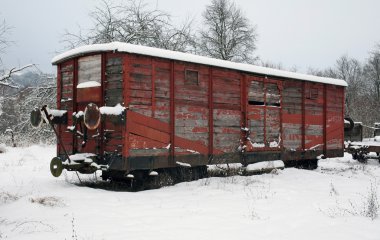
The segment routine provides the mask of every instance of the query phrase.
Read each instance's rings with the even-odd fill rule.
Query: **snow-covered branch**
[[[30,123],[30,112],[35,108],[46,104],[54,109],[56,105],[56,76],[44,73],[35,66],[37,65],[29,64],[22,67],[15,68],[10,71],[1,78],[7,83],[11,83],[17,85],[18,88],[14,89],[0,85],[0,139],[4,139],[3,137],[6,129],[11,128],[14,133],[15,141],[19,144],[54,140],[53,133],[48,127],[45,132],[38,129],[34,129]]]
[[[22,67],[18,68],[13,68],[7,73],[1,77],[0,78],[0,82],[3,81],[4,81],[10,78],[12,74],[17,73],[15,72],[19,72],[25,69],[36,65],[34,64],[29,64]]]
[[[0,85],[6,86],[14,88],[18,88],[18,87],[8,82],[8,81],[12,76],[12,75],[16,73],[24,70],[25,69],[35,66],[35,64],[29,64],[22,67],[17,68],[13,68],[6,73],[2,76],[0,78]]]

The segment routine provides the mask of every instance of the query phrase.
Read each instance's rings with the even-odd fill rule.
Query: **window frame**
[[[247,103],[249,106],[266,107],[281,107],[281,89],[278,83],[276,82],[261,80],[251,80],[250,82],[249,80],[249,85],[247,87],[248,91],[247,92]],[[262,89],[263,93],[263,101],[250,101],[248,96],[249,94],[249,90],[252,82],[261,82],[263,85]],[[276,85],[278,92],[278,94],[280,98],[278,103],[276,103],[268,104],[267,97],[268,90],[267,85],[268,84],[272,84]]]
[[[189,69],[185,69],[185,73],[184,84],[186,86],[199,86],[199,71],[195,69],[187,68]],[[189,79],[190,73],[196,73],[196,82],[195,82],[191,79]]]
[[[314,100],[318,99],[319,95],[319,89],[315,87],[310,87],[308,90],[308,94],[306,95],[306,99],[313,100]]]
[[[90,82],[95,82],[99,83],[100,87],[102,84],[102,54],[94,54],[96,55],[91,55],[79,57],[77,61],[77,67],[78,65],[77,72],[77,79],[76,88],[82,84]],[[81,71],[81,63],[90,62],[91,62],[92,59],[95,63],[96,65],[96,76],[92,76],[87,73],[87,75],[85,70],[92,69],[94,68],[88,68]],[[82,79],[85,77],[89,75],[92,78],[88,79]],[[90,60],[85,60],[88,59]]]

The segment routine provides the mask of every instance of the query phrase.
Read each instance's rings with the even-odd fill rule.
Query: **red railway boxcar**
[[[346,84],[343,80],[331,79],[208,58],[189,54],[123,43],[115,43],[90,45],[71,50],[55,57],[52,62],[58,67],[57,88],[57,106],[59,110],[49,112],[59,138],[57,157],[52,160],[51,168],[54,175],[59,175],[63,168],[89,174],[101,168],[104,179],[131,177],[139,178],[158,173],[162,170],[188,167],[199,172],[204,171],[206,165],[222,163],[241,163],[245,165],[252,163],[279,159],[287,163],[316,163],[318,157],[334,157],[343,156],[344,129],[344,95]]]

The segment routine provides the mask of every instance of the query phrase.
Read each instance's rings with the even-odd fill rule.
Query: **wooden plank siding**
[[[69,154],[73,154],[73,145],[74,139],[73,135],[67,130],[67,126],[70,126],[74,123],[71,117],[73,113],[74,105],[74,92],[73,88],[74,80],[74,60],[70,60],[62,64],[58,67],[57,88],[58,97],[57,101],[57,105],[58,109],[67,110],[68,118],[67,124],[60,124],[58,128],[58,132],[64,147]],[[64,150],[63,152],[62,146],[58,145],[57,147],[58,155],[64,155]]]
[[[209,113],[208,108],[208,85],[209,75],[208,67],[195,64],[178,62],[174,66],[174,97],[175,109],[174,118],[175,116],[174,128],[175,136],[196,142],[204,146],[208,146],[208,116]],[[175,146],[175,153],[180,155],[187,154],[201,154],[190,146],[184,147],[179,147],[177,143]],[[188,71],[193,74],[193,81],[189,81]],[[203,155],[208,152],[202,151]]]
[[[327,85],[326,93],[327,103],[327,107],[326,111],[327,115],[326,120],[326,126],[327,130],[326,131],[327,150],[339,149],[343,149],[344,129],[343,111],[344,101],[344,88],[331,85]]]
[[[282,139],[284,149],[292,151],[298,150],[302,150],[302,95],[302,82],[296,81],[284,81],[283,85],[282,98],[282,126],[283,130]]]
[[[160,156],[169,154],[170,142],[168,124],[170,120],[169,116],[170,100],[170,61],[157,59],[149,57],[130,54],[129,57],[129,72],[124,73],[128,75],[129,83],[129,114],[127,114],[127,127],[130,131],[129,138],[129,156]],[[161,126],[157,129],[150,126]],[[145,116],[150,118],[143,118]],[[145,125],[141,123],[150,124]]]
[[[213,92],[213,127],[214,131],[213,136],[213,144],[214,148],[226,153],[236,152],[240,144],[241,126],[241,82],[243,78],[243,75],[235,71],[226,69],[214,68],[212,72]]]
[[[323,84],[311,83],[305,83],[305,101],[304,99],[305,106],[305,150],[323,150],[324,144],[323,134],[324,124],[324,113],[323,109],[324,103],[324,91]]]
[[[124,62],[123,55],[115,53],[110,53],[104,56],[103,77],[104,81],[102,85],[103,86],[104,106],[114,106],[118,104],[122,106],[126,105],[125,104],[124,97],[124,88],[123,83],[124,79],[123,68]],[[102,120],[100,135],[100,140],[102,141],[100,145],[102,154],[116,154],[114,153],[122,154],[124,148],[125,136],[125,122],[112,121],[112,116],[103,115]]]

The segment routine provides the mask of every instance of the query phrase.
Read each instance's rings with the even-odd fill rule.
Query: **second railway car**
[[[343,157],[344,137],[344,98],[346,81],[319,77],[214,59],[183,53],[116,42],[80,47],[57,56],[52,61],[58,68],[57,89],[57,111],[51,111],[52,122],[57,128],[57,133],[60,140],[57,149],[57,157],[52,160],[52,171],[59,175],[62,168],[88,173],[103,169],[103,178],[135,177],[156,173],[161,169],[188,168],[204,170],[205,165],[223,163],[241,163],[245,165],[261,161],[282,160],[286,163],[315,163],[319,157]]]

